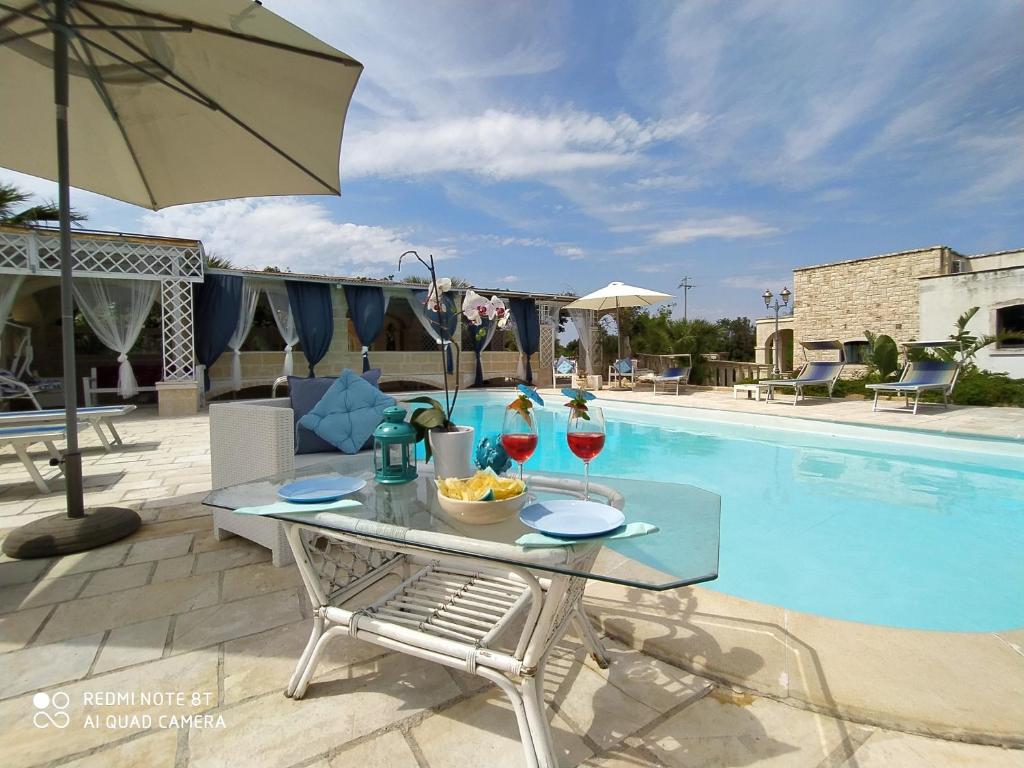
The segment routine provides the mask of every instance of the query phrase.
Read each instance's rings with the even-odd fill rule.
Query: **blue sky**
[[[968,254],[1024,246],[1024,3],[1008,0],[892,2],[579,2],[451,3],[266,0],[264,5],[365,63],[348,121],[342,151],[342,198],[271,198],[177,207],[154,213],[82,192],[72,198],[93,227],[201,238],[209,249],[245,267],[277,264],[298,271],[377,275],[393,273],[400,253],[411,246],[436,255],[443,273],[465,277],[478,286],[587,292],[616,279],[673,293],[684,274],[699,286],[690,292],[690,316],[761,315],[760,292],[790,284],[792,267],[942,243]],[[52,184],[2,171],[0,177],[52,197]]]

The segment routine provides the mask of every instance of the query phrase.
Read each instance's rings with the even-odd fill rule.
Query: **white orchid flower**
[[[426,305],[429,310],[435,312],[440,312],[441,300],[435,293],[435,284],[431,281],[427,298]],[[436,280],[437,293],[442,295],[451,290],[453,281],[449,278],[441,278]]]
[[[463,302],[463,314],[472,325],[477,326],[482,325],[483,321],[489,317],[491,312],[491,303],[471,289],[468,289]]]
[[[509,314],[502,300],[494,294],[489,301],[490,307],[490,316],[496,321],[498,328],[504,329],[508,322]]]

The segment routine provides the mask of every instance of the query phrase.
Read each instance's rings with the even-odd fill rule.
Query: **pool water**
[[[604,402],[608,436],[605,449],[591,464],[592,474],[693,484],[722,497],[720,576],[704,587],[747,599],[829,617],[888,626],[950,631],[995,631],[1024,626],[1024,445],[1003,441],[925,435],[915,431],[834,425],[800,419],[738,417],[725,412]],[[539,412],[540,441],[527,469],[582,473],[582,463],[566,447],[567,410],[561,397]],[[476,438],[500,434],[504,410],[512,395],[508,392],[462,392],[456,408],[455,422],[476,428]],[[671,561],[673,542],[665,539],[656,557],[658,568]],[[765,406],[769,414],[783,406]],[[667,499],[664,514],[673,514]]]

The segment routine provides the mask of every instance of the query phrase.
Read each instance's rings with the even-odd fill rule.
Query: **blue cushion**
[[[313,378],[289,376],[288,381],[290,401],[293,412],[295,436],[295,455],[313,453],[336,452],[337,448],[308,429],[298,427],[299,420],[314,408],[335,381],[336,377],[317,377]],[[381,369],[375,368],[360,375],[376,388],[381,375]]]
[[[630,360],[625,359],[616,361],[615,368],[619,374],[628,374],[632,372],[633,368],[632,361]]]
[[[564,375],[573,373],[575,367],[572,361],[563,357],[558,360],[555,367],[556,373]]]
[[[375,429],[382,420],[384,409],[395,404],[395,399],[385,395],[354,372],[345,369],[312,410],[299,419],[298,427],[311,430],[321,438],[345,453],[356,453],[370,440]]]

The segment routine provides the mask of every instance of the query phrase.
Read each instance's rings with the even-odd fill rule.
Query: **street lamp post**
[[[778,297],[782,299],[781,305],[777,297],[772,304],[774,296],[771,291],[766,289],[762,295],[767,309],[774,311],[775,317],[775,328],[773,350],[773,377],[778,378],[781,374],[780,358],[781,356],[780,347],[779,322],[780,310],[788,304],[791,293],[785,286]]]

